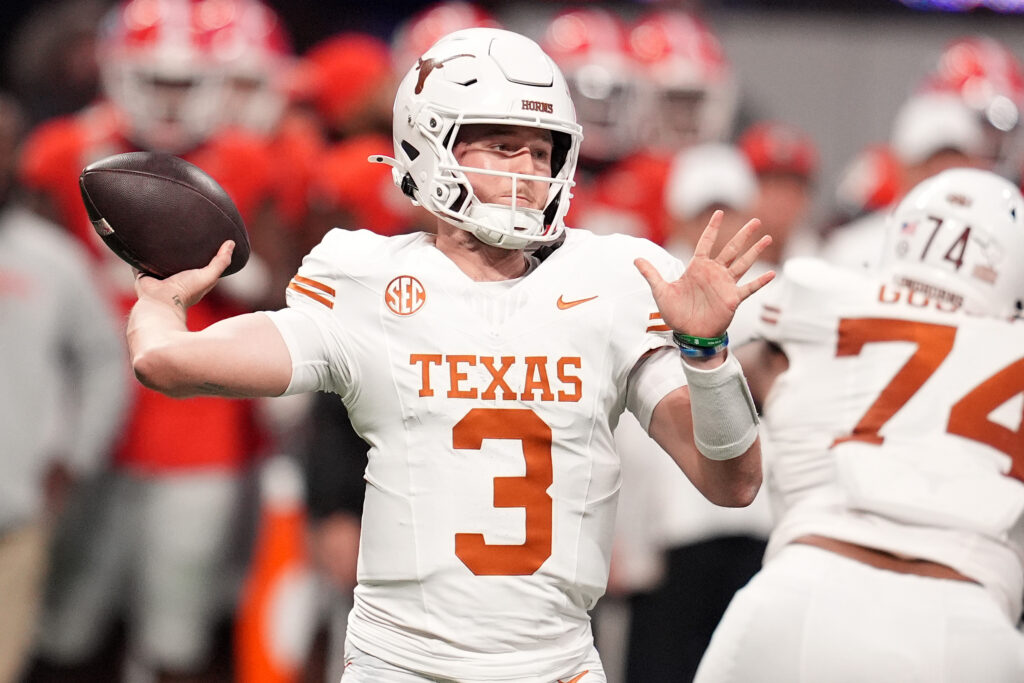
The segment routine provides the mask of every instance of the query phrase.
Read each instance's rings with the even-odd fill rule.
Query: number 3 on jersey
[[[915,352],[884,388],[850,433],[835,440],[833,445],[847,441],[861,441],[878,445],[884,441],[880,433],[881,427],[902,408],[940,366],[952,349],[956,331],[954,326],[883,318],[879,319],[841,319],[839,325],[839,337],[836,356],[857,356],[867,343],[906,341],[916,344]],[[1009,475],[1024,482],[1024,414],[1016,430],[1012,430],[987,418],[990,413],[1024,390],[1024,357],[1002,369],[969,391],[952,406],[946,428],[946,432],[985,444],[1009,456],[1012,462]]]
[[[469,411],[453,428],[453,446],[457,449],[480,450],[485,439],[508,439],[521,441],[526,466],[524,477],[494,477],[494,507],[521,507],[525,509],[525,540],[523,544],[487,544],[482,533],[455,533],[455,554],[475,575],[501,576],[534,574],[550,556],[552,548],[552,500],[547,491],[553,481],[552,454],[552,436],[550,427],[530,409],[491,409],[478,408]]]

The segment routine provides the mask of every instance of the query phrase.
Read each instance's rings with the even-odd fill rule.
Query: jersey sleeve
[[[630,374],[627,389],[626,406],[646,431],[648,429],[655,408],[666,395],[687,383],[678,352],[668,347],[662,347],[657,349],[638,363]]]
[[[313,391],[328,391],[344,396],[356,385],[357,373],[349,352],[351,345],[351,330],[358,329],[353,324],[363,289],[358,278],[346,264],[356,263],[366,251],[366,239],[359,234],[336,229],[329,232],[320,244],[305,257],[299,270],[289,283],[286,295],[287,309],[268,313],[281,333],[291,355],[293,375],[285,395]]]
[[[626,406],[646,429],[649,425],[654,408],[671,391],[686,384],[676,347],[671,338],[672,330],[663,320],[646,281],[636,270],[639,285],[629,305],[636,310],[638,318],[634,324],[643,326],[643,334],[634,356],[636,361],[627,379]],[[677,279],[686,268],[683,263],[663,249],[645,240],[635,240],[640,247],[634,257],[642,257],[649,261],[667,281]],[[630,268],[635,269],[630,258]]]

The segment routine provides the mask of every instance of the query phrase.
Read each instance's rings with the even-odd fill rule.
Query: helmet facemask
[[[409,72],[399,89],[395,107],[395,159],[375,156],[370,160],[392,164],[395,182],[412,200],[451,225],[469,231],[484,243],[509,249],[534,248],[557,240],[563,231],[582,137],[564,79],[553,63],[532,41],[516,34],[495,29],[470,29],[453,33],[429,50]],[[461,131],[465,125],[516,126],[550,131],[552,138],[551,177],[469,167],[459,163],[454,152]],[[513,182],[512,205],[484,203],[474,190],[470,175],[507,177]],[[546,182],[548,191],[542,209],[522,207],[518,202],[518,182]]]

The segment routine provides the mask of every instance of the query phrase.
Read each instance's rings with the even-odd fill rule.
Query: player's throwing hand
[[[711,254],[724,214],[719,210],[714,212],[696,246],[693,256],[681,277],[673,282],[667,282],[647,260],[641,258],[635,259],[635,265],[648,282],[664,322],[675,331],[697,337],[719,337],[726,331],[739,304],[774,278],[774,271],[768,271],[742,285],[738,282],[771,243],[771,236],[764,235],[748,248],[749,242],[761,225],[758,219],[749,220],[714,258]]]
[[[159,279],[137,271],[135,288],[138,298],[149,298],[172,303],[184,310],[199,302],[217,283],[221,274],[231,264],[231,256],[234,249],[234,242],[229,240],[222,244],[218,252],[204,268],[186,270],[164,279]]]

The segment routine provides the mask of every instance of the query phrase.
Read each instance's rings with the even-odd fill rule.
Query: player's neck
[[[522,250],[512,250],[485,244],[468,232],[442,222],[438,227],[435,245],[442,252],[472,280],[482,282],[509,280],[525,275],[530,262]]]

